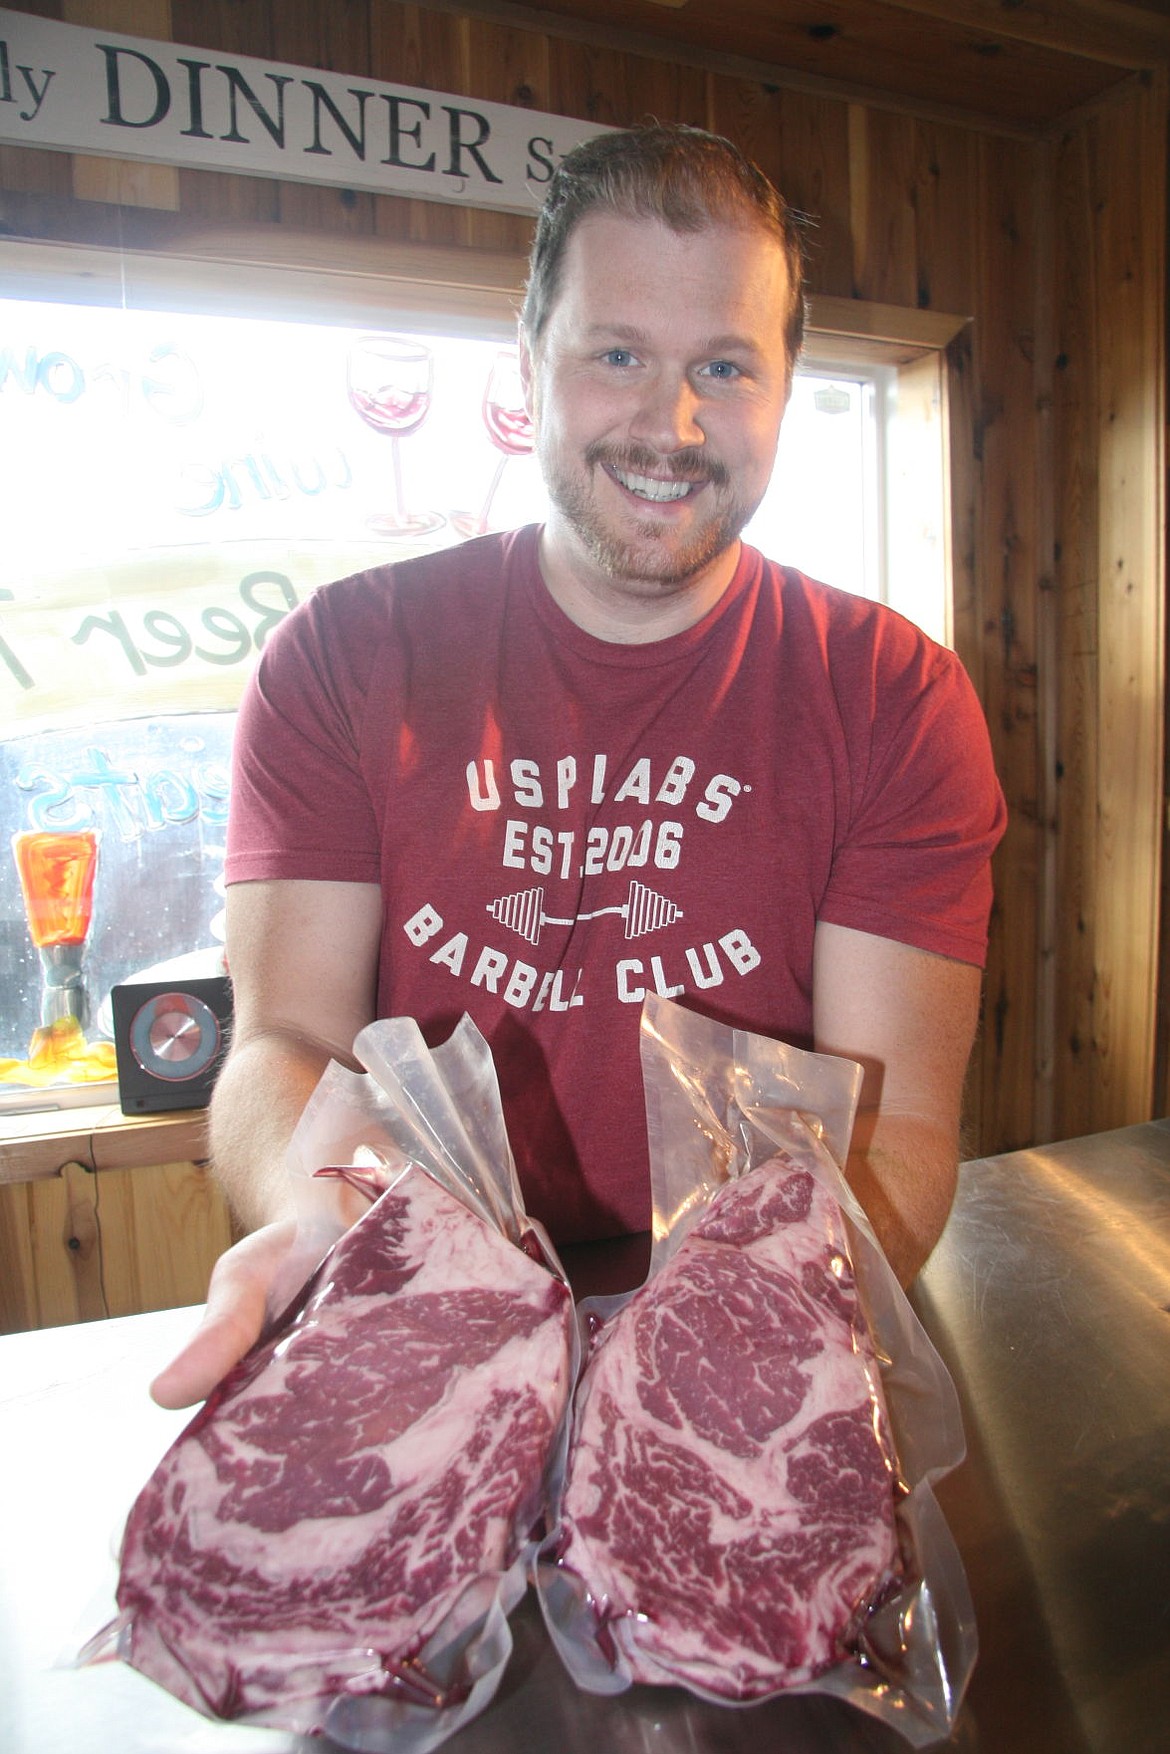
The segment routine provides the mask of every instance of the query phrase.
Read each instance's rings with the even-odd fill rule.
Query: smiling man
[[[755,1031],[858,1059],[865,1079],[848,1172],[896,1271],[908,1282],[938,1238],[954,1192],[962,1083],[977,1018],[990,895],[989,861],[1005,817],[980,709],[958,660],[892,613],[764,558],[739,540],[768,483],[803,330],[800,229],[778,192],[728,142],[693,129],[659,128],[604,134],[570,154],[554,177],[537,229],[519,341],[550,511],[547,523],[364,574],[317,591],[270,638],[240,714],[229,837],[228,948],[236,995],[235,1043],[212,1102],[215,1167],[251,1234],[217,1265],[203,1327],[154,1388],[174,1406],[204,1395],[258,1332],[268,1287],[291,1237],[284,1148],[328,1058],[349,1060],[357,1032],[376,1016],[413,1015],[434,1045],[468,1012],[491,1044],[526,1204],[560,1243],[645,1231],[651,1219],[638,1018],[650,990]]]
[[[546,585],[568,615],[604,638],[650,640],[686,626],[719,599],[736,571],[739,533],[764,498],[793,374],[783,318],[792,297],[785,247],[752,217],[681,233],[661,219],[592,212],[578,222],[565,246],[558,297],[522,329],[522,355],[537,434],[537,452],[553,508],[541,540],[540,562]]]

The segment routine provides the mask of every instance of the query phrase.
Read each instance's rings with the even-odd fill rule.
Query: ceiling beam
[[[961,27],[966,31],[992,39],[1006,39],[1133,71],[1156,67],[1170,61],[1170,16],[1121,0],[878,0],[891,11],[913,14]]]
[[[1038,139],[1045,130],[1040,124],[997,116],[944,101],[934,101],[810,73],[727,51],[705,49],[672,35],[662,35],[590,20],[587,3],[572,14],[553,11],[527,0],[417,0],[424,9],[464,17],[476,17],[510,27],[697,68],[709,74],[722,75],[888,111],[1011,138]]]

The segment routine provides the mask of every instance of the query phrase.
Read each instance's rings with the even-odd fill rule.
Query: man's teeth
[[[620,484],[640,497],[659,502],[678,500],[687,495],[695,484],[684,481],[666,481],[624,472],[614,467],[613,474]]]

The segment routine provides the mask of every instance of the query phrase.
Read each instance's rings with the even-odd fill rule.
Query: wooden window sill
[[[4,1117],[0,1151],[0,1185],[33,1181],[57,1175],[65,1162],[79,1162],[93,1170],[132,1168],[170,1162],[202,1162],[208,1157],[207,1116],[206,1108],[137,1116],[125,1116],[116,1104]]]

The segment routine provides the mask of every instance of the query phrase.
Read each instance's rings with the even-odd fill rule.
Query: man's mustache
[[[595,441],[586,447],[585,460],[590,467],[605,466],[627,474],[635,474],[673,481],[710,484],[719,487],[728,486],[730,478],[729,471],[723,463],[701,447],[688,447],[664,457],[639,445],[616,446],[602,441]]]

